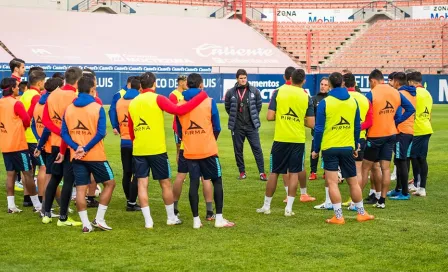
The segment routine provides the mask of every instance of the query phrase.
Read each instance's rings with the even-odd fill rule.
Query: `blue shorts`
[[[373,162],[377,162],[382,160],[385,161],[391,161],[394,147],[396,142],[396,135],[393,135],[385,137],[367,138],[366,143],[366,148],[364,154],[364,159]]]
[[[360,150],[358,152],[358,157],[354,159],[356,160],[354,161],[362,162],[364,158],[364,154],[366,146],[366,139],[361,139],[359,140]]]
[[[147,178],[152,170],[152,176],[154,180],[162,180],[167,179],[171,177],[171,170],[169,162],[167,152],[155,155],[137,156],[133,156],[134,168],[135,171],[134,176],[137,178]]]
[[[33,167],[40,166],[45,166],[45,162],[42,157],[42,155],[41,155],[38,157],[34,157],[34,152],[37,148],[37,144],[35,143],[28,143],[28,148],[29,154]]]
[[[32,168],[31,161],[30,159],[28,150],[22,150],[24,151],[11,152],[3,153],[3,157],[6,170],[7,171],[17,171],[15,172],[30,171]]]
[[[348,149],[347,150],[337,149],[329,149],[322,152],[322,156],[324,163],[324,169],[328,171],[337,171],[341,168],[341,173],[343,178],[349,178],[357,176],[355,159],[353,155],[353,151]]]
[[[178,136],[176,132],[174,132],[174,139],[176,144],[179,145],[181,144],[181,140]]]
[[[202,159],[187,159],[188,169],[190,177],[190,180],[195,179],[200,179],[202,175],[204,180],[213,180],[218,178],[222,176],[222,172],[220,162],[218,156],[213,156]]]
[[[414,135],[401,133],[396,136],[395,155],[395,160],[406,160],[410,156],[412,146],[413,136]]]
[[[188,165],[187,161],[184,156],[184,150],[181,149],[179,152],[178,163],[178,168],[177,172],[180,173],[188,173]]]
[[[429,147],[429,142],[431,135],[432,134],[426,134],[428,135],[414,136],[413,139],[412,144],[410,157],[413,158],[426,158],[427,156],[428,151]]]
[[[305,143],[292,143],[280,142],[274,141],[271,152],[270,159],[270,172],[277,174],[298,173],[304,171],[305,147]]]
[[[113,173],[108,161],[87,161],[73,160],[72,163],[73,167],[73,171],[75,179],[75,186],[83,186],[91,184],[91,175],[93,175],[94,179],[97,183],[101,183],[109,181],[114,179]]]

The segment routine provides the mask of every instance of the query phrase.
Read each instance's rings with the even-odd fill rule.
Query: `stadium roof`
[[[251,28],[237,20],[232,20],[201,18],[160,16],[140,16],[51,11],[31,9],[1,8],[0,16],[4,22],[14,22],[14,26],[2,29],[0,39],[13,54],[29,63],[68,64],[140,65],[174,65],[226,67],[285,67],[296,64],[285,54],[275,47],[262,36]],[[21,20],[16,18],[38,18],[33,20]]]

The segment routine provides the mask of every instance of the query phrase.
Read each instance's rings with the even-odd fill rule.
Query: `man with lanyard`
[[[285,174],[289,173],[289,181],[287,203],[285,210],[284,215],[289,217],[294,215],[292,208],[297,191],[299,179],[299,173],[304,172],[305,144],[306,137],[305,132],[305,127],[314,128],[314,111],[311,99],[302,87],[305,82],[305,72],[301,69],[297,69],[292,74],[292,85],[285,85],[278,89],[274,94],[269,105],[267,116],[267,121],[275,121],[274,141],[271,152],[271,171],[266,187],[265,199],[262,208],[257,209],[257,213],[270,214],[271,212],[270,208],[273,195],[276,189],[279,174]],[[306,187],[301,189],[301,202],[304,195],[311,199],[306,193]],[[306,176],[302,174],[303,180],[300,180],[301,188],[304,181],[306,185]]]
[[[416,191],[412,195],[424,197],[426,196],[426,186],[428,171],[427,155],[429,146],[429,141],[433,131],[431,123],[431,119],[433,100],[431,95],[422,85],[422,76],[420,72],[414,72],[407,75],[408,84],[417,88],[416,91],[416,109],[414,127],[414,134],[410,157],[411,157],[414,179],[413,189]],[[418,186],[417,180],[418,182],[417,176],[420,176],[420,183]]]
[[[374,69],[369,76],[369,82],[372,89],[366,96],[372,104],[373,112],[373,122],[367,133],[366,148],[362,165],[362,179],[363,181],[362,188],[364,188],[368,180],[368,174],[375,162],[379,160],[382,174],[381,191],[381,195],[374,207],[383,209],[386,207],[385,202],[390,183],[390,162],[392,158],[393,148],[395,144],[398,125],[410,117],[415,111],[414,107],[405,97],[392,87],[384,83],[384,77],[380,70]],[[399,118],[395,119],[395,115],[400,106],[405,110]]]
[[[263,154],[260,142],[259,130],[258,130],[261,125],[259,116],[262,106],[262,99],[259,90],[248,83],[247,72],[243,69],[239,69],[236,74],[237,82],[234,87],[228,90],[225,96],[225,107],[226,111],[229,115],[228,127],[232,134],[232,138],[237,166],[240,173],[238,180],[246,179],[247,175],[246,175],[243,152],[245,139],[247,138],[249,142],[257,164],[260,180],[265,181],[267,180],[264,167],[264,161]]]

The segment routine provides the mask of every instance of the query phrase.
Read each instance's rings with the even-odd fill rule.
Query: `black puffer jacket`
[[[249,104],[250,114],[253,125],[255,129],[258,129],[261,125],[260,121],[259,116],[262,106],[262,99],[260,93],[258,89],[248,84],[249,88]],[[232,132],[235,128],[236,122],[237,117],[238,103],[236,92],[237,88],[237,84],[235,86],[227,91],[225,97],[225,107],[226,111],[229,115],[228,127]]]

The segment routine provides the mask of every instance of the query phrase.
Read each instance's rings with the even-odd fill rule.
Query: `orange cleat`
[[[307,194],[304,194],[300,196],[300,201],[303,202],[312,202],[316,200],[316,198],[312,197]]]
[[[373,215],[369,215],[366,211],[363,215],[359,214],[357,216],[357,221],[359,222],[363,222],[371,220],[374,220],[375,217]]]
[[[316,173],[312,172],[311,173],[309,177],[309,180],[316,180],[317,178],[317,177]]]
[[[335,217],[337,216],[333,216],[331,219],[327,219],[326,222],[327,223],[332,224],[341,225],[345,224],[345,219],[342,217],[338,219],[338,218]]]

